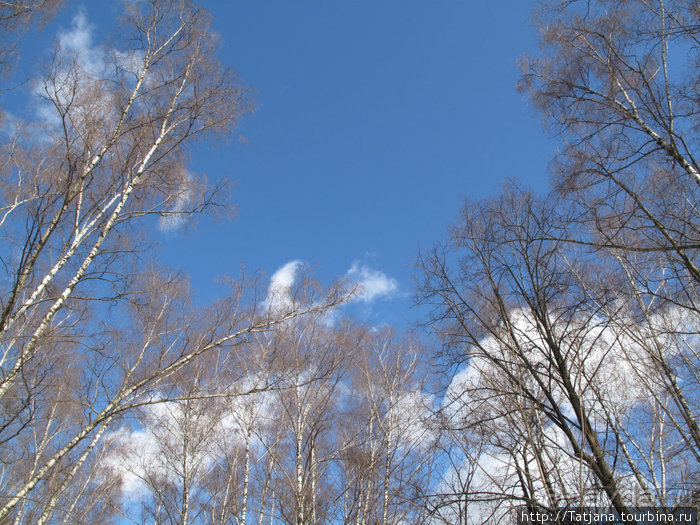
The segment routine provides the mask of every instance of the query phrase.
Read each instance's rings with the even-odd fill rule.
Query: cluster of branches
[[[116,513],[139,522],[173,523],[300,524],[335,523],[377,524],[420,523],[426,516],[422,495],[431,483],[431,431],[429,425],[430,398],[421,395],[420,345],[386,330],[376,332],[360,326],[328,327],[325,314],[295,319],[246,343],[245,361],[217,352],[197,361],[196,370],[178,383],[179,398],[146,405],[106,435],[96,469],[104,494],[101,505],[111,502]]]
[[[190,216],[220,208],[225,185],[212,186],[186,168],[187,145],[200,136],[231,133],[251,105],[246,88],[218,61],[207,14],[184,0],[127,1],[118,46],[89,53],[59,44],[51,64],[30,83],[43,119],[35,123],[5,114],[0,182],[0,523],[95,523],[112,519],[162,523],[382,523],[506,523],[508,510],[519,504],[535,510],[590,504],[615,507],[620,513],[642,503],[670,509],[699,503],[700,463],[699,395],[700,169],[694,157],[700,108],[700,5],[694,0],[574,0],[545,2],[538,14],[545,57],[523,60],[523,87],[563,139],[552,192],[541,198],[510,183],[495,200],[466,204],[447,241],[422,255],[421,301],[433,306],[431,323],[444,339],[442,361],[454,375],[437,412],[423,389],[423,348],[408,337],[346,324],[334,326],[328,311],[346,297],[339,286],[326,291],[306,280],[280,297],[259,301],[255,282],[234,281],[226,297],[205,309],[191,305],[186,280],[152,261],[148,240],[154,228],[176,226]],[[60,1],[0,2],[0,25],[8,42],[27,24],[44,19]]]
[[[700,176],[694,150],[698,147],[700,32],[700,5],[695,1],[652,0],[544,2],[537,15],[544,57],[524,59],[521,89],[529,95],[563,142],[554,167],[554,190],[542,198],[509,183],[498,199],[466,204],[447,241],[422,256],[422,299],[433,306],[432,324],[444,338],[444,363],[457,370],[442,407],[443,446],[452,466],[434,500],[434,513],[447,523],[505,523],[508,510],[519,504],[535,510],[584,505],[611,506],[621,513],[636,505],[655,505],[668,509],[700,503],[700,388],[700,318],[698,257],[700,245]]]
[[[225,196],[225,185],[212,186],[186,169],[186,148],[196,137],[233,133],[240,118],[252,107],[246,90],[233,73],[218,62],[208,14],[184,0],[155,0],[125,3],[117,47],[98,46],[89,50],[59,40],[53,59],[43,72],[33,71],[28,87],[41,120],[5,113],[0,174],[0,523],[96,523],[111,513],[114,506],[100,496],[111,494],[97,471],[98,458],[104,455],[103,439],[119,421],[146,404],[182,397],[180,384],[206,355],[214,352],[236,354],[247,340],[299,315],[328,308],[342,298],[337,289],[317,292],[314,296],[289,302],[285,311],[272,311],[256,302],[255,282],[236,281],[225,298],[205,309],[190,305],[186,279],[157,265],[149,248],[149,232],[221,206],[218,199]],[[0,2],[3,38],[13,39],[33,21],[45,19],[61,2]]]
[[[394,523],[417,520],[423,511],[416,496],[431,483],[427,431],[418,344],[390,333],[351,326],[333,327],[327,311],[348,297],[339,285],[325,290],[308,280],[263,300],[254,279],[233,281],[225,298],[205,308],[191,305],[186,278],[157,265],[149,236],[155,229],[176,227],[194,215],[226,207],[224,183],[213,186],[187,169],[187,146],[198,137],[232,133],[251,105],[246,88],[218,60],[208,14],[185,0],[127,1],[116,47],[98,44],[88,49],[59,38],[53,59],[43,72],[32,71],[28,86],[41,119],[5,112],[0,178],[0,523],[97,523],[109,520],[166,523]],[[58,1],[0,2],[0,23],[8,42],[33,23],[46,19],[59,5]]]
[[[28,29],[49,19],[62,4],[64,0],[3,0],[0,4],[0,74],[7,73],[11,66],[16,53],[17,33]]]

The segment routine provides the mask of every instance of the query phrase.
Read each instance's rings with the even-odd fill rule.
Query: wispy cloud
[[[398,290],[398,282],[394,279],[389,277],[384,273],[361,264],[356,261],[347,272],[347,275],[357,288],[357,290],[354,296],[354,300],[369,303],[381,298],[387,298],[393,296]]]
[[[267,296],[263,304],[264,308],[276,312],[280,312],[292,309],[292,305],[291,289],[296,281],[297,275],[304,263],[299,260],[294,260],[287,263],[275,271],[271,278]]]
[[[374,301],[391,298],[397,294],[399,290],[398,282],[381,271],[355,261],[345,275],[346,281],[355,290],[344,305],[351,303],[363,303],[368,309]],[[281,314],[289,312],[294,308],[292,290],[304,265],[301,260],[292,260],[277,269],[271,277],[266,298],[262,304],[263,309],[275,314]],[[334,326],[340,316],[343,307],[340,305],[324,312],[324,321],[327,326]]]
[[[61,53],[76,58],[84,70],[91,74],[95,75],[104,72],[106,66],[104,54],[103,50],[99,47],[93,45],[93,26],[89,24],[84,12],[80,11],[73,17],[70,29],[58,32],[58,43]]]
[[[170,196],[164,204],[164,207],[167,207],[167,211],[163,211],[158,221],[158,228],[161,232],[166,233],[179,229],[187,220],[187,211],[192,205],[195,198],[195,192],[193,188],[194,178],[190,173],[183,169],[183,171],[177,192]]]
[[[70,123],[87,135],[94,134],[95,123],[100,123],[102,128],[109,129],[109,124],[115,117],[113,95],[101,81],[110,77],[110,62],[103,47],[93,42],[94,27],[89,23],[84,12],[79,11],[72,19],[70,28],[60,30],[57,34],[57,53],[53,71],[49,76],[35,81],[33,91],[35,95],[42,99],[36,107],[36,113],[40,120],[51,127],[59,126],[61,122],[56,106],[66,109],[71,107]],[[81,128],[94,128],[90,133]]]
[[[0,116],[0,135],[4,137],[12,137],[17,133],[21,126],[21,121],[17,117],[12,114],[8,112],[3,112]]]
[[[262,445],[262,437],[269,427],[268,422],[277,404],[271,391],[225,399],[221,398],[212,403],[205,400],[175,401],[160,402],[144,408],[139,418],[140,428],[132,429],[124,426],[106,435],[108,452],[102,461],[101,468],[106,476],[117,474],[120,480],[122,495],[127,501],[136,501],[149,497],[154,487],[168,483],[177,483],[182,476],[184,466],[180,451],[187,449],[189,459],[200,477],[209,471],[214,463],[222,460],[222,455],[244,444],[246,433],[254,426],[262,431],[249,444],[253,452],[257,453]],[[242,384],[242,388],[253,388],[254,384]]]

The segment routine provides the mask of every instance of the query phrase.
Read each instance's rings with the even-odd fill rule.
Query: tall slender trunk
[[[250,446],[252,434],[252,423],[251,421],[246,433],[245,448],[243,493],[242,498],[240,517],[240,524],[245,525],[246,521],[248,496],[250,468]]]

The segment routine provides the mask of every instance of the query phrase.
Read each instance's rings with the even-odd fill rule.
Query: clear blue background
[[[240,132],[247,140],[215,146],[199,145],[193,152],[191,169],[212,179],[225,176],[238,181],[232,195],[240,213],[231,223],[202,218],[193,230],[153,233],[162,241],[165,263],[189,274],[199,302],[217,297],[216,276],[237,274],[243,263],[249,272],[261,269],[268,275],[295,258],[314,266],[318,277],[325,285],[346,272],[354,261],[382,272],[398,282],[398,291],[391,296],[352,308],[354,313],[368,322],[400,324],[417,315],[412,309],[412,267],[419,249],[445,237],[447,225],[455,218],[464,199],[477,200],[496,193],[505,178],[518,178],[538,190],[546,188],[548,181],[547,164],[555,152],[533,110],[515,88],[519,75],[517,60],[524,52],[536,52],[536,33],[530,22],[534,1],[473,2],[463,1],[294,1],[270,0],[230,2],[209,0],[202,3],[213,14],[214,26],[222,41],[220,60],[238,70],[241,80],[254,88],[257,110],[241,121]],[[72,17],[80,8],[95,27],[95,39],[114,18],[118,3],[98,1],[72,4],[48,30],[69,29]],[[47,58],[50,48],[27,50]]]

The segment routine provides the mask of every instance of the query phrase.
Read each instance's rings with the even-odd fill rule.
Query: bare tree
[[[574,203],[580,227],[571,231],[567,241],[594,249],[602,275],[585,285],[589,298],[603,308],[617,331],[633,347],[645,350],[631,359],[637,379],[653,392],[659,417],[663,417],[679,444],[673,447],[695,458],[689,479],[697,476],[698,440],[697,370],[700,365],[694,345],[687,345],[688,334],[696,331],[698,312],[698,201],[700,180],[696,155],[698,106],[698,18],[700,10],[697,2],[632,0],[613,4],[600,1],[543,2],[536,18],[541,34],[543,56],[523,60],[525,74],[521,88],[529,94],[548,122],[560,133],[565,144],[555,166],[557,191]],[[618,298],[613,307],[605,306],[605,295]],[[649,464],[649,454],[638,450],[640,462]],[[665,501],[664,491],[651,482],[658,497]]]
[[[16,37],[36,24],[40,24],[48,20],[62,4],[64,0],[3,0],[0,4],[0,75],[7,73],[11,68],[13,56],[16,52]]]
[[[424,391],[424,377],[421,364],[425,349],[416,341],[386,329],[365,335],[355,351],[355,365],[349,368],[352,392],[348,422],[341,430],[345,446],[340,458],[344,484],[342,520],[356,524],[378,523],[384,525],[410,521],[417,524],[422,518],[423,498],[432,482],[433,436],[429,419],[432,399]]]
[[[68,521],[80,519],[72,497],[77,493],[89,498],[90,490],[78,490],[86,470],[95,468],[92,460],[106,431],[128,411],[167,398],[184,404],[183,416],[197,410],[176,387],[181,373],[214,349],[233,351],[247,336],[299,315],[300,311],[292,301],[284,311],[271,312],[257,304],[254,282],[237,282],[226,298],[204,310],[190,306],[185,278],[159,268],[146,256],[144,238],[152,229],[174,227],[182,218],[218,207],[224,186],[209,187],[186,167],[186,147],[196,137],[231,133],[251,105],[246,90],[231,71],[218,62],[208,14],[185,0],[128,2],[117,48],[74,49],[59,42],[53,61],[35,86],[45,120],[25,123],[3,147],[0,161],[2,256],[0,325],[0,454],[4,469],[0,484],[0,521],[46,521],[57,515]],[[306,310],[323,310],[327,298],[316,295]]]
[[[343,350],[348,347],[344,340],[348,334],[325,327],[323,317],[312,318],[307,317],[296,322],[287,324],[274,332],[268,344],[274,347],[277,356],[276,371],[284,387],[275,397],[276,412],[273,423],[279,430],[269,435],[264,444],[277,478],[274,494],[279,519],[284,523],[300,525],[324,522],[333,499],[329,478],[330,466],[338,454],[335,439],[334,425],[338,414],[339,386],[345,371]]]
[[[666,0],[632,0],[613,4],[597,1],[544,2],[536,16],[545,56],[523,60],[524,77],[520,88],[529,94],[549,124],[560,132],[565,145],[556,165],[557,188],[578,201],[590,226],[591,237],[571,241],[645,254],[664,254],[664,264],[677,275],[674,299],[687,304],[695,303],[693,288],[698,285],[700,274],[697,269],[698,227],[697,202],[700,179],[694,150],[697,146],[696,124],[699,111],[697,96],[698,26],[698,2]],[[653,294],[656,280],[652,280],[646,293]]]
[[[570,228],[578,229],[578,222],[569,220],[571,211],[553,199],[546,203],[519,189],[508,189],[499,199],[465,206],[463,216],[452,232],[452,240],[423,258],[425,298],[435,305],[434,320],[452,352],[445,355],[451,363],[465,363],[466,370],[453,385],[446,401],[464,414],[458,423],[472,442],[481,443],[480,458],[486,453],[499,464],[484,470],[491,488],[471,495],[486,498],[489,490],[498,498],[541,508],[604,501],[623,513],[634,501],[633,494],[648,493],[659,468],[672,470],[689,459],[693,447],[678,449],[683,459],[652,442],[643,451],[644,433],[631,422],[651,408],[651,417],[643,417],[647,429],[671,443],[692,443],[692,431],[680,423],[672,432],[666,419],[680,415],[669,407],[668,390],[658,379],[659,369],[648,344],[639,344],[650,337],[647,327],[634,321],[620,295],[600,285],[600,261],[568,242]],[[679,504],[684,500],[656,490],[655,501],[660,504]],[[643,371],[642,362],[652,366]],[[655,330],[664,331],[656,321]]]
[[[446,340],[445,363],[456,373],[442,415],[447,437],[446,448],[477,467],[455,460],[452,477],[466,494],[451,497],[461,517],[465,505],[493,500],[490,509],[504,500],[546,508],[601,498],[621,512],[639,496],[664,508],[695,501],[692,487],[698,477],[698,356],[693,339],[698,327],[698,165],[696,160],[698,101],[698,2],[627,0],[620,2],[574,0],[565,2],[543,1],[534,18],[541,32],[542,56],[523,60],[524,77],[520,88],[528,94],[564,142],[555,164],[555,192],[543,201],[509,186],[497,200],[468,205],[451,232],[450,240],[423,257],[424,281],[423,300],[434,305],[432,321]]]

